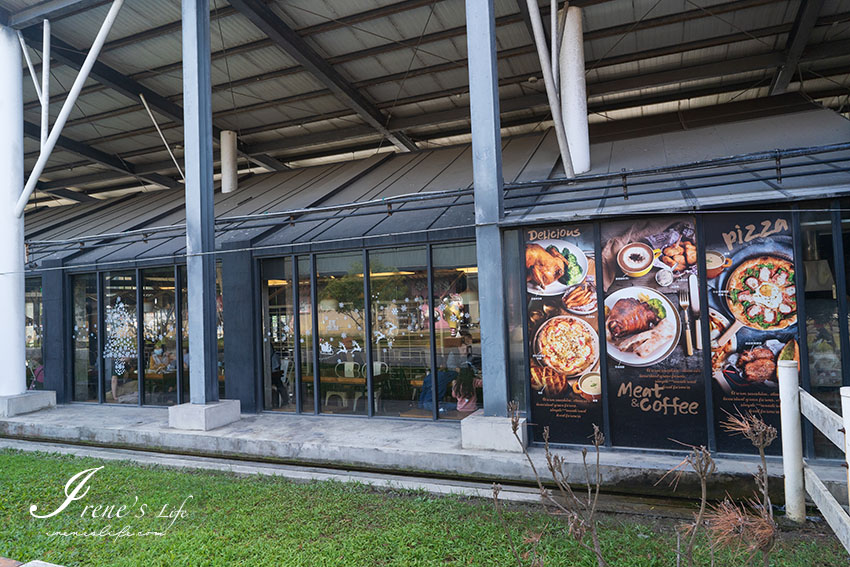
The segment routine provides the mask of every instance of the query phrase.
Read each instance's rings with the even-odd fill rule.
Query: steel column
[[[19,197],[24,184],[23,157],[23,96],[21,51],[16,32],[10,28],[0,26],[0,84],[0,121],[3,133],[0,139],[0,207],[0,309],[4,319],[0,327],[0,358],[3,362],[4,371],[0,376],[0,396],[16,395],[26,392],[25,329],[24,218],[15,214],[15,204]]]
[[[213,168],[210,60],[209,0],[182,0],[182,16],[185,171],[186,177],[186,222],[189,325],[190,347],[190,402],[197,404],[218,401],[214,235]]]
[[[502,279],[503,245],[498,223],[503,212],[503,188],[497,59],[493,0],[466,0],[466,15],[472,134],[474,194],[479,291],[484,402],[485,415],[506,417],[509,392],[507,368],[507,322],[504,287]]]

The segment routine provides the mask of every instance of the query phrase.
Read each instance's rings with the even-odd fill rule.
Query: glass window
[[[805,272],[806,339],[808,350],[808,362],[811,392],[815,397],[840,414],[841,359],[840,352],[838,309],[835,280],[833,239],[831,214],[826,203],[823,208],[828,210],[808,210],[800,213],[803,260]],[[814,449],[817,457],[841,457],[840,451],[815,428]]]
[[[520,411],[524,412],[527,407],[526,393],[527,377],[527,359],[524,346],[523,303],[526,299],[526,283],[522,277],[524,270],[524,244],[519,231],[515,230],[505,231],[503,238],[505,265],[504,273],[507,310],[509,353],[509,374],[510,396],[509,400],[517,402]],[[520,251],[520,245],[523,249],[522,255]]]
[[[432,247],[433,280],[434,284],[432,299],[437,359],[437,388],[436,395],[440,418],[461,419],[482,406],[483,398],[481,368],[480,333],[476,249],[474,243],[455,244]],[[431,402],[423,398],[423,407]]]
[[[189,338],[188,315],[188,293],[187,274],[185,266],[179,266],[178,271],[180,286],[180,308],[179,315],[180,319],[181,347],[178,353],[179,365],[182,365],[182,398],[181,403],[188,403],[190,399],[189,366]]]
[[[139,404],[138,367],[137,317],[136,304],[136,280],[134,271],[104,273],[104,321],[105,333],[103,345],[104,376],[105,382],[105,402],[112,403]]]
[[[299,341],[301,352],[302,412],[313,413],[315,409],[314,396],[313,330],[311,284],[311,263],[309,257],[298,257],[298,289],[300,336]]]
[[[344,253],[323,254],[316,257],[317,273],[318,315],[320,394],[321,411],[328,413],[366,414],[366,379],[363,373],[365,358],[365,314],[362,252],[348,252]]]
[[[98,302],[97,279],[96,274],[73,275],[71,282],[73,309],[72,349],[73,363],[73,401],[98,402]]]
[[[294,351],[296,344],[295,338],[291,258],[264,260],[262,266],[263,290],[263,342],[264,408],[268,410],[295,412],[295,382]]]
[[[174,268],[167,268],[144,270],[142,274],[142,291],[144,346],[142,359],[144,366],[144,403],[155,405],[177,405],[178,358],[177,353],[177,317],[174,274]]]
[[[224,324],[223,301],[222,266],[221,262],[216,262],[216,326],[217,348],[217,367],[219,390],[219,399],[225,399],[225,378],[224,355]]]
[[[421,406],[419,401],[426,376],[430,371],[430,333],[427,314],[428,281],[427,272],[427,248],[423,246],[369,252],[372,365],[373,372],[374,414],[379,415],[432,418],[432,411]],[[432,401],[429,394],[426,401],[431,405]]]
[[[26,283],[25,305],[26,327],[25,337],[26,345],[27,381],[29,390],[44,390],[44,373],[42,343],[43,332],[42,315],[42,295],[41,280],[37,278],[27,278]]]

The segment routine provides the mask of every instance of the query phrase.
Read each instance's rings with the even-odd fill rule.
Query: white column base
[[[18,415],[34,412],[46,408],[56,406],[56,391],[34,390],[21,394],[9,396],[0,396],[0,417],[11,417]]]
[[[241,405],[239,400],[221,400],[216,402],[201,404],[186,403],[169,407],[169,427],[177,429],[208,431],[238,421],[241,417]]]
[[[492,417],[484,416],[484,410],[480,409],[461,421],[461,441],[463,449],[490,450],[521,453],[527,445],[526,418],[521,418],[517,432],[523,444],[518,442],[513,433],[511,419],[507,417]]]

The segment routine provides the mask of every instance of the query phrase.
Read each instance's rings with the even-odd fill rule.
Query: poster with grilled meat
[[[615,445],[666,448],[681,448],[680,443],[705,444],[707,437],[705,406],[705,385],[702,373],[701,343],[697,337],[699,326],[698,258],[695,225],[692,217],[669,216],[605,223],[601,227],[605,333],[607,349],[607,381],[612,441]]]
[[[587,443],[594,423],[602,427],[601,395],[602,390],[599,363],[598,314],[593,226],[577,224],[525,229],[525,265],[530,367],[531,408],[534,437],[541,441],[544,427],[549,426],[551,443]]]
[[[717,445],[719,451],[754,452],[749,441],[726,431],[722,424],[732,414],[757,414],[778,430],[780,422],[777,372],[777,360],[785,358],[798,360],[796,284],[790,214],[754,212],[750,213],[709,215],[705,222],[706,248],[706,275],[708,279],[712,377]],[[770,448],[777,455],[780,450],[780,443],[776,440]]]

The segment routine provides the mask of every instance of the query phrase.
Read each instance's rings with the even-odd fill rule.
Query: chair
[[[346,361],[335,364],[335,374],[337,378],[357,378],[360,371],[360,366],[357,362]],[[349,400],[350,396],[348,391],[341,387],[339,390],[328,390],[325,395],[325,406],[329,406],[329,399],[332,397],[338,397],[341,401],[341,407],[347,408],[349,404]],[[356,409],[356,397],[355,399],[355,411]]]

